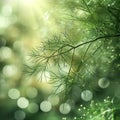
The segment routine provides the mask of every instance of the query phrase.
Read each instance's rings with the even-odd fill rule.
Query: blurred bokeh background
[[[51,33],[55,32],[59,32],[63,28],[58,25],[57,20],[60,17],[56,15],[61,11],[57,11],[58,8],[54,1],[40,0],[1,0],[0,3],[0,119],[7,120],[22,120],[26,119],[27,120],[59,120],[60,116],[60,113],[57,105],[59,104],[59,97],[51,94],[52,89],[52,85],[45,82],[41,82],[35,78],[28,77],[24,76],[24,64],[29,65],[29,56],[30,52],[34,47],[39,46],[40,42],[47,38]],[[55,109],[52,112],[51,109]],[[62,12],[58,14],[60,15],[62,13]],[[69,105],[68,108],[69,110]]]
[[[98,42],[93,46],[90,52],[94,52],[99,45],[103,46],[102,50],[100,50],[96,56],[92,56],[97,62],[90,65],[90,61],[82,67],[88,68],[84,74],[85,80],[83,79],[83,89],[76,85],[72,84],[72,92],[64,102],[63,98],[64,96],[56,94],[53,94],[54,89],[53,84],[49,84],[50,76],[49,72],[46,70],[43,76],[39,74],[33,77],[26,75],[25,70],[26,65],[31,65],[31,60],[30,56],[31,52],[34,48],[38,47],[53,35],[65,34],[66,30],[71,41],[76,45],[76,43],[83,42],[90,39],[94,39],[102,35],[116,33],[117,28],[119,34],[119,27],[115,27],[119,25],[119,21],[114,22],[116,19],[119,20],[114,14],[114,10],[109,12],[106,9],[107,9],[111,6],[116,7],[116,11],[119,12],[119,4],[116,2],[108,0],[102,2],[101,7],[99,1],[95,0],[86,0],[88,6],[90,5],[93,16],[89,12],[89,8],[86,9],[86,3],[82,0],[74,0],[76,1],[68,0],[0,0],[0,119],[3,120],[71,120],[84,120],[85,115],[88,120],[104,120],[109,117],[112,120],[113,120],[113,112],[117,107],[112,106],[109,108],[113,101],[111,99],[117,98],[115,105],[118,105],[120,99],[120,95],[119,72],[120,71],[119,56],[120,56],[119,51],[120,48],[118,44],[119,40],[115,41],[111,38],[108,43],[106,42]],[[62,67],[64,73],[69,70],[64,64]],[[76,51],[79,53],[83,52],[86,48],[81,47],[80,51]],[[83,106],[88,104],[90,104],[89,110],[87,108]],[[102,12],[104,11],[104,6],[108,6],[105,9],[107,13]],[[76,66],[79,62],[79,58],[75,64]],[[96,75],[97,77],[93,75],[91,78],[91,73]],[[107,110],[111,114],[107,115]],[[93,100],[98,101],[95,104]],[[99,15],[104,16],[99,18]],[[106,76],[111,79],[106,79]],[[106,19],[103,18],[107,15]],[[84,83],[86,81],[86,86]],[[113,66],[116,68],[115,70]]]

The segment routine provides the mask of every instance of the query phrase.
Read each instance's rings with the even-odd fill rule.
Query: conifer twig
[[[58,56],[62,54],[64,54],[70,51],[79,47],[87,44],[92,43],[101,39],[106,39],[114,37],[120,37],[120,34],[115,34],[117,35],[107,35],[99,37],[95,38],[97,39],[92,40],[82,43],[79,44],[75,46],[73,46],[69,44],[67,44],[59,48],[58,47],[58,51],[62,49],[63,48],[67,47],[67,46],[71,47],[67,50],[62,52],[59,52],[57,55],[56,52],[53,52],[50,56],[46,57],[46,59]]]

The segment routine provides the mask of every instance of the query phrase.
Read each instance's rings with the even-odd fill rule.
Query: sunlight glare
[[[37,0],[21,0],[21,3],[24,5],[29,6],[31,6],[36,3],[34,2]]]

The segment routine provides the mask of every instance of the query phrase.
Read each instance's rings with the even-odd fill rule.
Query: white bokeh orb
[[[10,89],[8,92],[8,96],[12,99],[18,99],[20,97],[20,93],[19,90],[18,90],[14,88]]]
[[[64,103],[60,105],[59,109],[60,113],[64,114],[68,114],[71,110],[71,106],[67,103]]]
[[[98,81],[98,83],[99,87],[105,89],[103,88],[107,88],[110,84],[110,81],[106,78],[100,78]]]
[[[28,99],[24,97],[20,97],[17,101],[17,103],[18,107],[23,108],[27,108],[29,104],[29,103]]]
[[[13,65],[6,65],[4,66],[2,71],[5,76],[8,77],[12,77],[16,75],[18,71],[18,70],[17,66]]]
[[[2,60],[8,59],[12,57],[12,52],[11,48],[7,47],[2,47],[0,50],[1,55],[0,56]]]
[[[43,101],[42,103],[41,101],[40,107],[41,111],[45,112],[49,112],[52,108],[52,106],[50,102],[48,101]]]
[[[93,97],[93,93],[89,90],[84,90],[83,92],[82,90],[81,96],[82,100],[86,101],[86,102],[91,100]]]

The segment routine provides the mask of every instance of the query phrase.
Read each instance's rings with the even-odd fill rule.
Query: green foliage
[[[15,90],[19,90],[17,92],[28,99],[30,103],[34,101],[37,105],[44,100],[51,91],[47,90],[46,84],[54,85],[53,92],[55,94],[59,94],[60,102],[58,105],[53,107],[52,112],[45,114],[41,111],[33,115],[29,111],[30,106],[22,111],[22,113],[27,114],[25,119],[47,119],[45,120],[60,119],[62,115],[64,120],[109,120],[119,120],[120,106],[120,60],[120,0],[58,0],[44,1],[48,2],[45,7],[45,3],[41,0],[35,1],[41,5],[34,5],[30,7],[31,3],[27,5],[26,1],[22,0],[20,1],[21,5],[18,5],[16,0],[14,1],[4,1],[0,2],[0,70],[0,102],[1,100],[0,108],[2,108],[0,119],[8,120],[6,113],[9,115],[9,119],[13,119],[13,115],[17,119],[15,116],[16,111],[21,110],[20,106],[16,104],[19,99],[13,100],[12,99],[17,96]],[[66,107],[63,113],[71,112],[67,115],[58,114],[58,107],[63,102],[67,103],[68,108],[68,112]],[[39,45],[31,51],[30,57],[27,61],[25,56],[34,42],[31,41],[38,40],[39,38]],[[30,80],[27,81],[24,77],[24,73],[26,71]],[[34,98],[29,97],[32,95],[35,96],[34,91],[38,91],[39,95]],[[13,91],[12,98],[10,92],[11,88]],[[35,81],[36,79],[42,81],[38,83]],[[24,61],[26,65],[23,67],[22,65]],[[26,92],[28,87],[30,92]],[[108,95],[110,98],[105,99]],[[24,13],[23,7],[26,12]],[[17,4],[19,7],[15,7]]]
[[[59,81],[59,85],[58,85],[60,88],[60,85],[65,85],[65,90],[66,92],[66,89],[68,94],[71,90],[72,86],[77,83],[79,87],[80,87],[84,88],[85,86],[92,89],[96,86],[96,82],[94,86],[94,84],[95,80],[100,78],[101,77],[107,77],[111,79],[111,75],[110,77],[109,74],[111,64],[115,64],[112,62],[115,61],[116,57],[110,58],[117,53],[113,52],[114,51],[115,51],[117,47],[117,51],[119,51],[119,47],[118,47],[116,46],[119,41],[119,35],[120,37],[119,28],[119,14],[116,13],[119,11],[119,5],[116,3],[119,1],[96,1],[90,0],[86,1],[82,0],[74,1],[67,0],[67,1],[61,1],[61,6],[63,2],[63,8],[65,7],[67,8],[65,13],[67,13],[66,17],[68,23],[72,23],[71,25],[66,27],[66,32],[61,34],[55,35],[54,35],[47,40],[42,42],[40,46],[40,47],[32,51],[31,58],[34,63],[31,67],[34,72],[45,71],[49,71],[52,77],[51,80],[55,82],[55,83]],[[67,66],[68,71],[64,73],[62,81],[60,76],[63,75],[59,72],[64,71],[65,70],[63,70]],[[63,67],[61,67],[61,64],[63,64]],[[95,79],[92,82],[91,79]],[[53,78],[58,78],[56,79]]]
[[[42,42],[40,46],[31,52],[31,58],[32,64],[28,67],[30,68],[28,72],[36,76],[40,71],[43,75],[47,70],[50,73],[51,79],[49,82],[55,86],[55,94],[60,93],[65,96],[63,96],[64,101],[69,98],[75,100],[75,102],[79,102],[73,97],[75,93],[79,93],[79,91],[74,91],[74,87],[77,86],[80,90],[84,90],[88,89],[91,90],[94,95],[94,99],[99,99],[99,93],[102,97],[100,99],[110,95],[110,99],[115,95],[115,91],[111,92],[112,93],[106,92],[104,93],[105,89],[101,88],[98,84],[98,80],[101,78],[109,79],[111,83],[115,84],[115,82],[120,83],[119,79],[120,79],[119,73],[120,73],[120,25],[120,2],[117,0],[113,1],[109,0],[77,0],[74,1],[70,0],[65,0],[67,1],[62,0],[61,2],[58,2],[58,5],[62,6],[62,10],[65,18],[59,25],[65,24],[63,28],[65,32],[54,34],[46,40]],[[93,106],[87,110],[84,111],[83,108],[81,111],[85,114],[83,118],[79,118],[85,120],[91,119],[92,120],[96,119],[101,120],[107,119],[107,116],[111,120],[113,120],[113,108],[108,109],[109,105],[108,104],[104,107],[101,101],[97,107],[103,108],[103,111],[99,109],[96,112],[96,106]],[[92,112],[96,114],[91,117]],[[42,74],[41,76],[40,80],[42,78]]]

